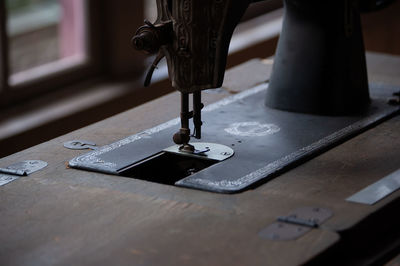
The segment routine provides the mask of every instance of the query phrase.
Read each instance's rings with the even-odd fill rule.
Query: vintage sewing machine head
[[[182,123],[180,131],[174,135],[174,142],[182,145],[182,150],[193,153],[194,147],[188,144],[190,138],[189,119],[193,118],[195,128],[193,134],[195,138],[201,138],[201,110],[203,106],[201,102],[201,91],[206,89],[217,88],[221,86],[223,82],[229,45],[233,32],[245,11],[251,1],[221,0],[216,1],[212,0],[191,1],[173,0],[157,0],[158,18],[154,24],[146,21],[146,25],[140,27],[131,42],[137,50],[143,50],[150,54],[158,54],[146,78],[145,85],[149,84],[153,71],[160,60],[165,56],[168,63],[169,74],[173,87],[182,93],[182,108],[181,117]],[[193,93],[193,112],[189,112],[189,93]]]
[[[270,107],[297,112],[320,114],[337,115],[356,113],[364,110],[370,105],[364,48],[360,23],[359,9],[372,10],[384,5],[391,1],[336,0],[320,1],[284,0],[285,14],[283,28],[275,58],[274,68],[267,94],[266,103]],[[173,87],[182,93],[181,129],[174,137],[174,141],[190,152],[192,148],[188,144],[190,137],[188,119],[193,118],[195,128],[193,137],[201,138],[201,90],[221,87],[223,81],[229,45],[234,30],[248,6],[252,3],[260,0],[157,0],[158,17],[155,23],[148,22],[138,30],[132,41],[135,48],[151,54],[158,54],[150,70],[145,83],[149,85],[154,68],[165,55],[168,63],[169,74]],[[188,96],[192,92],[194,96],[193,112],[189,112]]]
[[[157,0],[158,18],[154,24],[148,22],[138,30],[132,41],[134,46],[151,54],[158,53],[167,58],[170,77],[173,87],[183,93],[192,93],[201,90],[220,87],[223,81],[230,39],[235,28],[247,8],[249,1],[219,0],[184,1],[180,0]]]

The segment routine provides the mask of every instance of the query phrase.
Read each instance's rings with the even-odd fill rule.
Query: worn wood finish
[[[41,171],[20,179],[0,188],[0,265],[7,265],[198,265],[297,265],[315,258],[323,261],[323,257],[340,245],[342,232],[350,232],[360,224],[367,223],[371,229],[386,222],[378,220],[371,224],[370,218],[398,200],[400,193],[395,193],[372,207],[346,202],[347,197],[398,168],[400,164],[400,140],[397,133],[400,129],[400,118],[394,118],[253,190],[233,195],[223,195],[163,185],[132,179],[82,171],[66,168],[65,163],[70,159],[85,152],[63,149],[63,142],[74,139],[86,139],[104,145],[159,124],[177,116],[179,109],[176,92],[111,118],[0,160],[0,168],[25,159],[39,159],[49,162],[49,166]],[[302,206],[320,206],[332,209],[335,214],[320,229],[316,229],[295,241],[276,242],[259,238],[257,233],[284,214]],[[263,63],[256,60],[228,73],[224,89],[205,93],[206,104],[266,80],[271,69],[270,60]],[[373,55],[369,57],[371,64],[385,57]],[[387,85],[400,85],[400,79],[393,78]],[[391,58],[399,67],[400,58]]]

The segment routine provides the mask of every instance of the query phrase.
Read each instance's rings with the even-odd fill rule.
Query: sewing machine
[[[74,159],[69,162],[71,167],[142,179],[167,184],[225,193],[239,192],[257,183],[264,182],[285,170],[320,153],[384,120],[398,111],[398,106],[386,104],[393,91],[373,88],[368,85],[364,48],[360,22],[360,9],[371,10],[385,5],[389,1],[310,1],[286,0],[283,28],[275,58],[274,68],[270,81],[215,105],[205,108],[202,116],[203,105],[201,99],[201,91],[220,87],[223,82],[229,46],[233,31],[252,0],[199,1],[157,0],[158,18],[154,23],[147,21],[138,30],[132,41],[134,48],[156,55],[145,81],[145,85],[149,85],[154,71],[162,58],[166,57],[172,86],[181,93],[180,130],[174,134],[173,129],[179,121],[175,120]],[[189,97],[193,94],[193,111],[189,110]],[[189,119],[193,119],[194,128],[191,135]],[[207,142],[190,141],[192,137],[197,139],[204,138]],[[172,135],[176,145],[168,147]],[[203,119],[208,125],[202,134]]]
[[[173,135],[178,131],[187,137],[188,130],[180,131],[181,118],[166,121],[177,114],[178,93],[169,94],[108,119],[0,160],[2,170],[8,171],[9,183],[0,186],[1,204],[0,265],[304,265],[395,265],[399,260],[399,223],[400,193],[399,189],[400,137],[399,96],[386,101],[400,86],[400,56],[368,53],[370,88],[368,97],[364,78],[360,80],[353,77],[364,77],[364,65],[356,65],[358,70],[353,76],[338,66],[344,60],[364,62],[363,53],[359,51],[350,58],[342,56],[344,45],[332,55],[327,51],[306,45],[302,49],[311,49],[306,57],[286,63],[285,55],[295,59],[303,54],[291,54],[304,43],[298,42],[287,51],[285,41],[297,34],[306,36],[307,32],[294,28],[287,16],[294,10],[287,10],[284,30],[275,60],[274,75],[269,80],[270,60],[253,60],[227,72],[225,87],[232,91],[240,82],[241,91],[233,95],[204,92],[201,119],[204,124],[201,136],[210,146],[193,138],[185,143],[194,146],[195,152],[183,144],[173,145]],[[296,94],[297,85],[322,82],[323,88],[332,88],[352,77],[357,90],[365,93],[354,107],[348,102],[334,102],[342,95],[313,101]],[[296,81],[287,98],[293,102],[287,107],[297,106],[296,99],[311,102],[307,110],[283,110],[280,92],[292,78]],[[313,75],[311,69],[320,71],[319,65],[325,66],[322,54],[328,57],[326,64],[337,78],[337,84]],[[90,152],[67,149],[63,147],[81,148],[76,139],[92,140],[81,146],[97,149]],[[318,37],[310,33],[310,45],[319,40],[323,44],[332,40],[331,34]],[[69,165],[86,171],[65,167],[66,160],[75,157]],[[170,69],[172,75],[176,71],[188,71],[191,67]],[[195,189],[236,194],[209,193]],[[346,96],[353,94],[349,91],[338,90]],[[177,3],[158,1],[159,8],[168,3]],[[354,37],[353,42],[360,44],[360,39]],[[347,40],[340,34],[337,40]],[[197,0],[202,3],[214,3],[203,0]],[[335,92],[327,90],[325,96]],[[42,161],[25,161],[35,158]],[[291,72],[292,64],[298,64]]]

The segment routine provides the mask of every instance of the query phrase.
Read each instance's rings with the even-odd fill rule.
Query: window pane
[[[157,8],[156,1],[152,1],[148,0],[146,1],[145,2],[145,18],[151,22],[154,23],[157,18]]]
[[[42,75],[46,75],[47,71],[51,72],[55,70],[59,70],[74,63],[82,62],[85,56],[85,41],[84,5],[85,1],[81,0],[7,0],[7,27],[9,46],[9,61],[11,78],[11,84],[13,78],[20,79],[27,79]]]

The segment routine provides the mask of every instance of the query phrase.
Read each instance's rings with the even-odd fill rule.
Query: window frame
[[[143,22],[144,9],[140,9],[146,0],[136,1],[114,1],[117,3],[112,3],[106,0],[87,0],[85,7],[87,16],[85,17],[86,31],[86,60],[81,63],[75,64],[58,70],[45,75],[40,75],[36,77],[19,82],[16,84],[10,84],[8,45],[6,26],[7,21],[5,1],[0,1],[0,10],[1,14],[0,27],[0,47],[1,51],[0,78],[0,108],[6,108],[24,101],[40,96],[58,89],[67,87],[89,79],[94,79],[98,77],[120,77],[124,76],[137,77],[139,74],[138,68],[142,69],[143,56],[138,56],[132,53],[129,43],[130,36],[133,36],[134,29]],[[126,24],[130,25],[129,30],[124,29],[116,31],[112,30],[114,25],[118,25],[122,21]],[[121,39],[117,36],[126,36],[125,43],[121,45]],[[128,56],[123,57],[121,53],[128,53]],[[41,67],[37,68],[33,68],[33,72]],[[57,64],[58,62],[48,64]],[[137,7],[132,10],[133,6]]]

